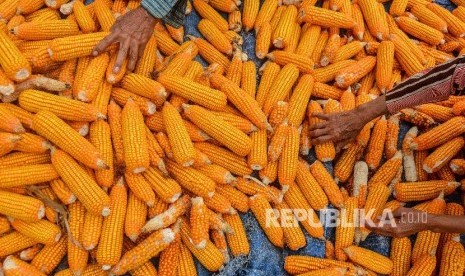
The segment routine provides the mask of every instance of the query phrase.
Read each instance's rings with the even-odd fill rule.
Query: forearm
[[[358,116],[365,124],[378,117],[384,115],[388,113],[388,110],[386,104],[386,99],[385,95],[382,95],[373,100],[358,107],[356,109]]]
[[[429,224],[428,225],[429,230],[438,233],[465,233],[465,216],[440,215],[431,215],[428,219]]]

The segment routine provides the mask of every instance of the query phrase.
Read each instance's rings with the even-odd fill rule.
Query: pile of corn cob
[[[134,72],[113,73],[117,50],[115,46],[97,57],[91,57],[93,47],[107,35],[116,18],[140,5],[138,0],[98,0],[86,7],[81,0],[0,0],[0,151],[0,250],[5,275],[50,275],[66,254],[69,268],[55,275],[157,274],[150,258],[159,257],[158,275],[196,275],[194,257],[209,271],[218,271],[233,257],[249,254],[250,248],[239,213],[251,210],[273,245],[296,250],[306,245],[303,229],[313,237],[324,240],[323,228],[317,216],[291,227],[279,227],[279,217],[267,227],[267,209],[306,209],[314,213],[331,205],[350,214],[355,208],[375,209],[374,219],[385,209],[394,209],[408,202],[422,202],[414,208],[436,214],[464,215],[463,205],[444,202],[444,195],[453,194],[460,184],[457,180],[465,173],[465,160],[457,156],[464,145],[465,119],[465,96],[451,97],[447,101],[404,110],[399,115],[379,118],[367,124],[357,138],[337,157],[333,143],[313,146],[317,161],[310,165],[302,158],[310,153],[309,127],[320,120],[310,115],[316,112],[329,113],[350,110],[385,93],[403,79],[465,52],[465,1],[454,0],[458,7],[452,13],[427,0],[393,0],[388,14],[375,0],[325,0],[321,7],[315,7],[316,0],[265,0],[261,6],[259,0],[196,0],[188,2],[187,14],[193,7],[202,18],[197,28],[205,38],[191,37],[184,43],[184,28],[177,29],[158,23]],[[419,233],[413,246],[408,238],[392,239],[391,259],[356,245],[371,233],[367,228],[337,226],[335,242],[326,241],[326,259],[295,255],[285,258],[285,269],[289,274],[322,275],[428,275],[436,271],[442,275],[462,275],[465,264],[465,253],[457,234],[438,234],[428,231]],[[241,50],[241,30],[257,32],[256,57],[267,60],[259,71]],[[399,120],[413,124],[398,150]],[[334,162],[334,178],[321,162]],[[198,54],[210,65],[206,68],[193,60]],[[357,216],[349,215],[348,222],[358,222]],[[258,178],[249,175],[258,170]]]

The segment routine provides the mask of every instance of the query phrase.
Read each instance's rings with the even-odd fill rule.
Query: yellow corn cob
[[[452,161],[451,159],[450,166],[451,170],[456,174],[461,175],[465,174],[465,160],[463,159],[453,159]]]
[[[247,61],[243,63],[243,71],[241,83],[241,88],[248,94],[253,98],[255,98],[256,88],[256,76],[257,74],[255,65],[253,61]]]
[[[172,203],[178,199],[181,193],[181,188],[177,182],[171,179],[164,178],[162,174],[155,169],[150,167],[144,172],[144,176],[149,183],[152,187],[157,195],[165,202]]]
[[[450,33],[456,37],[463,37],[465,34],[465,23],[463,22],[457,17],[446,9],[436,4],[432,3],[427,3],[427,8],[433,12],[447,23],[447,27],[449,32]]]
[[[279,6],[279,2],[278,5],[278,6],[274,13],[269,21],[273,31],[275,30],[278,24],[283,13],[286,9],[286,7],[285,5]]]
[[[264,168],[268,162],[267,157],[267,135],[266,130],[261,130],[252,133],[250,137],[252,141],[252,147],[250,152],[248,156],[248,164],[252,170],[260,170]]]
[[[168,164],[168,171],[170,171],[181,186],[195,194],[204,197],[209,197],[213,196],[215,184],[213,180],[194,169],[189,167],[182,167],[173,162],[169,161]]]
[[[127,191],[122,180],[120,180],[116,185],[112,187],[110,195],[110,207],[112,211],[110,215],[104,219],[102,227],[102,232],[97,250],[96,260],[101,265],[103,270],[108,270],[113,266],[117,264],[121,257],[123,242],[125,217],[127,204]]]
[[[334,86],[332,86],[319,82],[314,82],[314,87],[312,92],[312,96],[314,96],[318,98],[339,100],[344,92],[344,91]]]
[[[422,23],[431,27],[444,33],[447,33],[447,29],[448,25],[446,21],[441,18],[440,16],[423,5],[414,5],[410,10],[411,13]]]
[[[409,108],[407,108],[400,111],[401,113],[400,118],[405,121],[410,122],[420,127],[426,128],[430,128],[430,127],[435,125],[436,123],[432,117],[428,115]]]
[[[465,258],[465,253],[463,247],[459,242],[453,240],[448,242],[444,246],[443,253],[440,260],[440,269],[439,276],[452,275],[459,275],[463,273],[464,267],[463,261]]]
[[[415,109],[418,111],[428,115],[432,117],[435,121],[440,122],[445,122],[453,118],[454,116],[454,109],[436,104],[425,104],[423,105],[417,106]],[[455,114],[458,115],[460,114]]]
[[[444,34],[440,31],[428,26],[413,19],[405,16],[400,16],[395,19],[397,24],[402,30],[411,35],[423,41],[435,46],[439,44],[444,44],[445,42],[444,38]]]
[[[266,116],[259,107],[259,105],[252,96],[248,94],[236,85],[235,83],[219,74],[214,74],[211,79],[212,85],[220,90],[226,94],[228,98],[246,117],[260,129],[270,128],[267,121]]]
[[[427,173],[431,173],[439,171],[442,167],[448,163],[462,148],[465,143],[462,137],[457,137],[447,142],[439,147],[424,160],[423,164],[423,168]]]
[[[179,265],[178,260],[180,254],[181,248],[181,241],[180,234],[176,233],[174,241],[160,254],[158,271],[158,275],[176,275],[176,272]]]
[[[182,77],[170,76],[165,75],[159,77],[158,81],[170,91],[180,96],[211,109],[219,110],[225,106],[226,102],[226,95],[223,93],[216,90],[210,89],[204,86]],[[213,98],[212,95],[216,95]]]
[[[153,102],[146,98],[142,97],[138,95],[121,88],[115,88],[111,90],[111,96],[113,100],[117,103],[122,106],[126,105],[126,104],[130,97],[136,104],[144,115],[152,115],[154,114],[156,110],[156,106]]]
[[[392,261],[388,258],[373,251],[357,246],[352,245],[344,249],[345,254],[346,253],[350,260],[357,264],[359,264],[375,272],[380,273],[388,274],[392,272],[393,266]]]
[[[396,0],[395,2],[394,0],[389,10],[389,14],[390,14],[393,16],[400,16],[404,14],[406,10],[408,2],[408,0]]]
[[[35,267],[13,256],[9,256],[4,260],[3,265],[3,271],[4,271],[6,275],[23,275],[40,276],[45,275],[45,274],[41,272]]]
[[[376,185],[381,184],[387,186],[392,180],[395,176],[402,164],[402,155],[400,151],[396,151],[398,152],[390,159],[381,166],[372,177],[369,181],[368,184],[370,187]]]
[[[162,251],[167,248],[170,243],[174,240],[175,236],[175,232],[169,228],[157,231],[153,233],[148,237],[137,245],[132,249],[128,251],[124,254],[119,262],[112,268],[111,273],[118,275],[122,275],[128,271],[136,268],[142,265],[147,262],[151,258],[158,255]]]
[[[345,28],[350,29],[354,27],[355,23],[352,18],[348,17],[346,14],[326,9],[320,8],[310,5],[302,5],[299,14],[299,22],[305,22],[317,25],[324,27],[332,27]]]
[[[384,116],[380,120],[375,123],[368,147],[368,151],[365,157],[365,161],[366,161],[370,169],[373,170],[377,168],[380,164],[381,159],[384,151],[384,146],[386,138],[387,122]]]
[[[47,151],[51,146],[45,139],[39,136],[29,133],[23,133],[25,134],[20,134],[21,140],[17,141],[15,145],[15,150],[22,152],[29,153],[43,153]]]
[[[45,209],[43,203],[39,200],[31,197],[25,196],[10,192],[4,191],[0,191],[0,213],[14,218],[29,222],[34,222],[39,220],[44,217],[45,213]],[[18,206],[14,208],[13,206]]]
[[[27,153],[15,152],[17,153],[12,153],[0,158],[0,168],[13,167],[21,166],[34,165],[50,163],[50,156],[49,154],[45,154]]]
[[[282,230],[285,244],[292,250],[298,250],[306,245],[306,240],[304,234],[298,224],[297,217],[293,214],[286,213],[289,207],[285,202],[280,202],[282,203],[272,205],[282,215],[279,219],[280,223],[283,225]]]
[[[19,1],[18,0],[16,13],[19,14],[30,14],[37,11],[43,7],[44,3],[44,1],[38,0],[30,1],[24,0],[20,0],[22,1]]]
[[[336,54],[338,51],[341,45],[341,38],[338,33],[334,34],[330,34],[328,41],[326,45],[321,54],[321,59],[319,60],[319,64],[324,67],[332,63],[335,58]]]
[[[350,197],[345,200],[344,205],[344,209],[341,210],[340,216],[341,222],[336,228],[335,245],[335,255],[336,259],[342,261],[346,261],[347,257],[343,249],[353,244],[354,239],[355,235],[355,229],[358,218],[358,214],[355,212],[358,207],[358,197]]]
[[[257,14],[254,26],[256,33],[258,33],[260,29],[264,24],[268,22],[269,23],[272,19],[274,14],[278,7],[278,2],[273,0],[268,0],[263,2]]]
[[[111,133],[112,142],[115,158],[116,156],[116,164],[120,164],[124,163],[124,154],[122,138],[121,112],[121,108],[112,100],[111,100],[108,106],[108,119],[110,127]]]
[[[214,193],[212,197],[205,198],[205,203],[207,207],[213,211],[223,214],[233,214],[237,213],[235,209],[232,207],[231,203],[227,198],[220,194],[216,193]]]
[[[63,37],[75,35],[79,35],[79,29],[75,22],[71,20],[51,20],[47,21],[38,21],[28,22],[21,24],[17,26],[12,29],[12,33],[19,39],[32,40],[48,40]]]
[[[66,253],[66,249],[67,237],[62,237],[58,243],[51,245],[44,246],[42,250],[33,258],[30,264],[32,265],[40,271],[45,274],[50,274],[59,264],[62,259]]]
[[[148,167],[150,162],[149,158],[148,147],[143,120],[142,114],[132,99],[129,99],[126,104],[121,114],[122,120],[122,138],[123,142],[125,163],[127,167],[131,172],[138,173],[143,172]],[[133,142],[137,140],[137,144]]]
[[[257,195],[250,197],[249,201],[250,207],[257,220],[270,241],[274,245],[278,247],[283,247],[284,243],[283,238],[283,231],[276,217],[270,218],[268,214],[270,212],[266,210],[272,210],[270,205],[264,196],[257,194]]]
[[[342,182],[341,183],[347,182],[353,171],[355,163],[360,156],[364,148],[357,143],[354,143],[349,145],[347,149],[343,152],[341,156],[336,163],[334,169],[334,173],[336,183]]]
[[[295,65],[299,70],[305,73],[312,73],[313,71],[313,63],[311,59],[307,57],[287,51],[275,51],[271,53],[266,56],[272,61],[275,62],[280,65],[284,65],[291,64]]]
[[[303,194],[313,209],[318,210],[324,209],[328,204],[328,199],[322,188],[317,181],[309,171],[308,166],[305,161],[299,159],[298,169],[297,171],[296,182],[300,189],[304,192]]]
[[[165,88],[159,83],[141,75],[133,74],[128,74],[123,78],[122,83],[122,87],[127,90],[140,96],[153,100],[156,105],[160,107],[163,103],[166,98],[167,94]]]
[[[193,164],[194,154],[194,148],[190,139],[186,128],[185,128],[180,115],[176,109],[171,105],[169,103],[165,103],[163,110],[163,117],[164,125],[166,129],[171,147],[173,151],[173,156],[177,163],[184,166],[189,166]]]
[[[125,179],[130,189],[134,195],[148,205],[149,207],[154,205],[155,200],[155,195],[151,188],[150,184],[144,179],[144,177],[138,174],[134,174],[126,171],[125,175]]]
[[[79,161],[92,168],[106,168],[108,167],[99,156],[98,151],[93,146],[70,127],[52,113],[47,111],[40,111],[34,118],[34,129],[37,133],[46,138],[58,146],[66,151]]]
[[[336,76],[336,85],[342,88],[346,88],[359,80],[373,70],[376,64],[376,57],[367,56],[356,63],[339,71]]]
[[[306,102],[310,97],[312,93],[314,84],[314,78],[310,75],[303,75],[299,80],[290,98],[289,103],[289,111],[288,118],[291,125],[297,126],[301,125],[305,115],[306,107]]]
[[[31,68],[28,62],[23,54],[19,50],[13,42],[6,33],[0,31],[0,49],[3,54],[0,57],[0,64],[4,72],[9,79],[17,81],[22,81],[28,78],[31,74]],[[0,14],[0,18],[2,17]]]
[[[103,217],[94,214],[90,212],[86,212],[84,219],[83,231],[80,238],[81,243],[84,249],[89,251],[94,249],[98,244],[102,231]]]
[[[194,276],[198,274],[197,273],[195,265],[193,260],[192,255],[187,247],[182,243],[180,245],[180,253],[178,259],[179,262],[178,267],[178,272],[177,270],[178,275]]]
[[[222,33],[216,26],[213,22],[207,19],[202,19],[199,23],[198,27],[201,34],[217,49],[221,52],[228,55],[232,55],[233,48],[231,44]]]
[[[83,271],[81,275],[86,276],[103,276],[107,274],[107,272],[103,271],[99,265],[95,264],[94,264],[86,267]],[[74,275],[75,272],[73,272],[69,269],[64,269],[66,270],[62,270],[55,274],[58,276],[70,276]]]
[[[232,152],[209,143],[195,143],[195,147],[203,153],[207,155],[210,160],[215,164],[219,165],[230,171],[232,173],[240,176],[247,175],[251,174],[252,171],[243,158],[237,155]]]
[[[314,51],[317,46],[317,42],[318,38],[320,35],[321,31],[321,27],[316,25],[312,25],[304,32],[303,32],[296,50],[295,53],[306,57],[311,57]]]
[[[323,165],[320,161],[315,161],[310,167],[310,171],[313,176],[318,182],[325,192],[329,200],[333,206],[339,207],[343,207],[343,201],[342,194],[338,188],[336,183]]]
[[[278,75],[280,70],[280,66],[275,63],[271,62],[267,62],[265,68],[264,68],[262,73],[261,72],[261,68],[259,73],[261,73],[262,75],[256,96],[256,99],[260,107],[262,107],[266,100],[268,94],[274,82],[274,80]]]
[[[107,5],[106,4],[104,0],[100,1],[100,0],[96,1],[95,0],[93,7],[94,7],[95,15],[97,18],[102,30],[107,32],[110,31],[110,30],[114,23],[115,22],[115,18],[109,6]]]
[[[19,99],[21,107],[32,112],[37,112],[43,110],[47,110],[53,113],[62,119],[80,121],[94,121],[101,118],[105,118],[105,116],[95,107],[91,105],[79,102],[79,101],[57,96],[36,90],[27,90],[22,93],[21,94]]]
[[[227,263],[228,263],[230,259],[228,251],[228,247],[225,234],[222,231],[214,230],[211,233],[211,238],[215,246],[220,250],[224,257],[224,262]]]
[[[84,221],[85,215],[85,209],[83,205],[78,201],[68,206],[69,218],[69,232],[67,246],[68,263],[70,270],[74,273],[81,273],[85,270],[87,266],[88,256],[88,252],[81,247],[79,240],[83,232]]]
[[[155,27],[154,36],[155,38],[157,43],[157,47],[160,52],[167,56],[170,56],[174,54],[178,51],[180,47],[171,37],[165,27],[163,27],[161,23],[157,23]]]
[[[224,257],[220,250],[218,250],[212,242],[208,240],[205,249],[198,249],[192,244],[190,240],[191,236],[191,232],[190,228],[186,222],[183,222],[181,226],[181,235],[183,243],[192,253],[207,270],[212,271],[216,271],[220,270],[223,266],[224,261]]]
[[[58,173],[70,189],[89,211],[95,214],[100,214],[107,217],[110,211],[109,206],[109,197],[99,188],[97,184],[77,162],[73,160],[71,156],[60,150],[55,150],[52,154],[52,162]]]
[[[242,76],[243,65],[242,56],[242,52],[237,50],[236,50],[232,59],[231,64],[228,69],[226,76],[229,80],[233,81],[236,85],[240,86],[240,84]]]
[[[280,125],[276,128],[275,132],[272,137],[268,148],[268,157],[271,163],[272,162],[276,162],[281,155],[283,149],[287,138],[290,131],[290,127],[288,125],[286,120],[285,122]]]
[[[156,201],[156,202],[153,207],[149,207],[148,210],[148,218],[152,218],[168,210],[168,204],[164,202],[159,198],[157,196]],[[145,224],[145,219],[144,222]]]
[[[367,212],[373,211],[371,215],[367,215],[366,218],[373,221],[383,213],[383,208],[387,202],[388,199],[391,193],[391,191],[387,186],[379,184],[374,184],[369,187],[367,198],[364,207]],[[364,241],[371,231],[366,228],[361,228],[361,240]]]
[[[226,20],[206,2],[200,0],[196,0],[192,2],[195,9],[200,15],[203,18],[209,19],[211,21],[216,25],[219,30],[224,32],[228,30],[228,24]]]
[[[259,13],[260,1],[256,0],[244,0],[243,5],[242,23],[246,32],[247,32],[253,29],[258,13]]]
[[[364,49],[363,48],[367,44],[364,42],[353,41],[339,48],[334,57],[332,60],[330,60],[331,63],[335,63],[341,61],[346,60],[354,56]]]
[[[1,237],[0,240],[0,244],[2,245],[2,249],[0,251],[0,256],[5,257],[9,255],[30,247],[37,243],[36,241],[16,231],[15,231]]]
[[[297,80],[299,71],[296,66],[292,64],[285,65],[283,68],[275,78],[271,87],[264,102],[263,107],[265,114],[270,114],[271,110],[275,105],[279,101],[284,100],[289,93],[292,87]]]
[[[231,30],[237,33],[241,31],[242,29],[242,15],[240,11],[239,10],[233,10],[228,14],[228,18],[229,30]],[[234,5],[236,8],[237,9],[237,6]]]
[[[378,61],[376,67],[376,84],[383,94],[386,92],[391,82],[392,78],[392,72],[394,61],[394,44],[389,41],[384,41],[380,43],[377,54],[377,59]]]
[[[339,268],[348,268],[352,269],[354,267],[351,263],[334,260],[314,257],[309,256],[293,255],[285,257],[284,268],[287,272],[294,275],[296,274],[300,274],[308,272],[312,270],[322,269],[334,267]],[[328,275],[327,273],[322,275]]]
[[[96,97],[92,103],[104,116],[106,116],[108,112],[108,106],[112,92],[112,84],[111,84],[107,82],[101,82],[98,92]]]
[[[297,166],[299,149],[299,134],[296,128],[291,126],[288,130],[286,135],[285,142],[282,148],[282,155],[279,162],[278,169],[278,174],[279,180],[281,185],[287,185],[290,183],[294,182],[297,170]]]
[[[349,111],[355,108],[355,96],[351,88],[349,88],[343,92],[340,98],[340,103],[342,112],[343,111]]]
[[[212,45],[205,40],[204,39],[188,36],[190,40],[192,40],[197,46],[198,47],[200,56],[204,58],[209,64],[212,64],[217,63],[223,66],[224,66],[225,69],[229,67],[230,63],[229,59],[220,52]],[[199,2],[201,1],[203,0],[199,0]]]
[[[291,5],[286,8],[282,14],[276,27],[273,32],[272,41],[275,47],[280,48],[284,48],[289,45],[291,39],[293,34],[292,30],[296,20],[298,14],[298,10],[295,6]]]
[[[391,253],[390,257],[392,261],[393,265],[393,269],[391,275],[396,276],[406,275],[410,268],[410,263],[411,251],[412,247],[410,239],[407,237],[402,238],[393,238],[391,246]]]
[[[312,75],[314,76],[316,82],[324,83],[327,82],[333,81],[336,77],[338,73],[346,68],[351,68],[354,64],[358,63],[354,60],[345,60],[337,63],[326,66],[327,67],[318,68],[314,70]]]
[[[399,183],[395,186],[394,191],[394,195],[396,199],[403,202],[416,201],[422,201],[431,199],[436,198],[443,190],[447,194],[454,191],[461,184],[457,182],[451,182],[443,180],[430,180],[432,181],[413,182]]]
[[[36,21],[44,21],[51,20],[60,19],[60,15],[59,12],[53,9],[48,8],[44,8],[36,11],[26,16],[26,20],[27,22]]]
[[[250,152],[252,145],[251,140],[242,132],[208,111],[198,106],[194,106],[184,105],[184,111],[187,117],[210,136],[222,143],[235,153],[241,156],[245,156]]]
[[[273,108],[269,116],[269,121],[271,125],[274,129],[286,121],[289,111],[289,106],[288,102],[282,101],[278,101]]]
[[[249,208],[247,197],[245,194],[233,187],[229,185],[221,185],[221,184],[216,186],[216,193],[226,198],[231,202],[231,206],[236,209],[242,212],[246,212],[250,209]]]
[[[260,59],[264,59],[267,55],[268,54],[271,43],[270,43],[272,35],[272,31],[271,26],[268,22],[264,22],[261,26],[257,34],[256,45],[256,56]]]
[[[50,245],[54,244],[60,240],[61,236],[61,231],[59,227],[52,223],[45,220],[41,220],[37,222],[25,222],[20,220],[14,219],[10,219],[11,226],[17,231],[22,234],[30,238],[35,241],[46,245]]]
[[[420,61],[416,57],[411,55],[411,50],[408,44],[404,41],[403,41],[401,37],[395,34],[391,34],[390,39],[394,44],[395,48],[395,56],[403,68],[409,76],[413,75],[416,73],[421,72],[424,68]]]
[[[136,241],[141,233],[141,230],[145,223],[147,215],[147,207],[145,202],[136,197],[134,193],[130,192],[128,198],[128,203],[127,210],[125,218],[125,227],[124,233],[131,241],[136,242]]]
[[[85,102],[89,102],[93,100],[97,95],[99,87],[105,75],[110,60],[109,56],[105,53],[104,53],[92,59],[89,64],[85,70],[79,83],[73,88],[76,94],[78,99]]]
[[[64,61],[75,58],[90,56],[94,47],[104,38],[110,33],[107,32],[99,32],[95,33],[87,34],[82,34],[60,38],[55,39],[50,42],[48,50],[52,60],[59,61]],[[112,47],[108,48],[112,50]]]
[[[423,170],[423,165],[424,161],[428,155],[428,152],[426,151],[415,151],[414,154],[415,168],[417,173],[417,177],[418,181],[424,181],[428,180],[428,176],[427,172]]]
[[[191,198],[192,205],[190,213],[191,236],[192,242],[196,248],[200,249],[204,249],[206,246],[208,238],[208,219],[206,211],[207,208],[202,198],[201,197]]]
[[[428,131],[414,139],[413,143],[411,145],[412,149],[420,151],[432,148],[445,143],[447,141],[456,137],[465,131],[462,126],[463,122],[465,119],[464,117],[458,116]],[[449,131],[449,128],[454,129],[454,131]]]
[[[270,162],[259,172],[259,176],[262,181],[265,185],[267,185],[273,182],[277,179],[277,172],[278,162],[276,161],[272,162]]]
[[[134,72],[135,74],[140,75],[146,77],[150,77],[151,74],[154,69],[156,61],[156,57],[157,41],[155,37],[151,37],[147,43],[144,51],[137,64],[136,65]]]

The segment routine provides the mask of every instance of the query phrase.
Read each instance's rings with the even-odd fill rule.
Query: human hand
[[[118,17],[111,29],[111,34],[104,38],[93,50],[93,55],[97,56],[113,43],[119,43],[119,49],[113,72],[118,73],[121,69],[122,64],[129,54],[129,59],[126,70],[133,71],[139,58],[143,53],[146,45],[153,33],[157,19],[151,16],[144,8],[140,7],[128,12],[122,16]]]
[[[312,139],[312,144],[320,144],[331,141],[335,143],[336,147],[336,151],[339,151],[348,143],[355,139],[365,124],[363,120],[359,117],[357,110],[354,110],[336,113],[326,114],[318,113],[312,115],[314,116],[322,120],[322,121],[314,125],[310,126],[310,135]]]
[[[431,221],[431,215],[427,213],[411,208],[400,207],[393,212],[394,220],[395,223],[380,223],[376,226],[371,226],[367,225],[372,231],[378,234],[398,238],[406,237],[417,233],[422,231],[429,230]]]

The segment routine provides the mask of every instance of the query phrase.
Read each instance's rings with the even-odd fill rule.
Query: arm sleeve
[[[393,114],[405,108],[413,107],[418,105],[446,100],[451,95],[455,95],[461,93],[465,84],[465,75],[464,58],[460,57],[437,66],[427,71],[412,76],[397,86],[386,94],[386,103],[389,114]]]
[[[161,19],[166,23],[176,28],[180,27],[183,23],[185,15],[185,11],[187,0],[142,0],[141,6],[149,12],[153,17]]]

